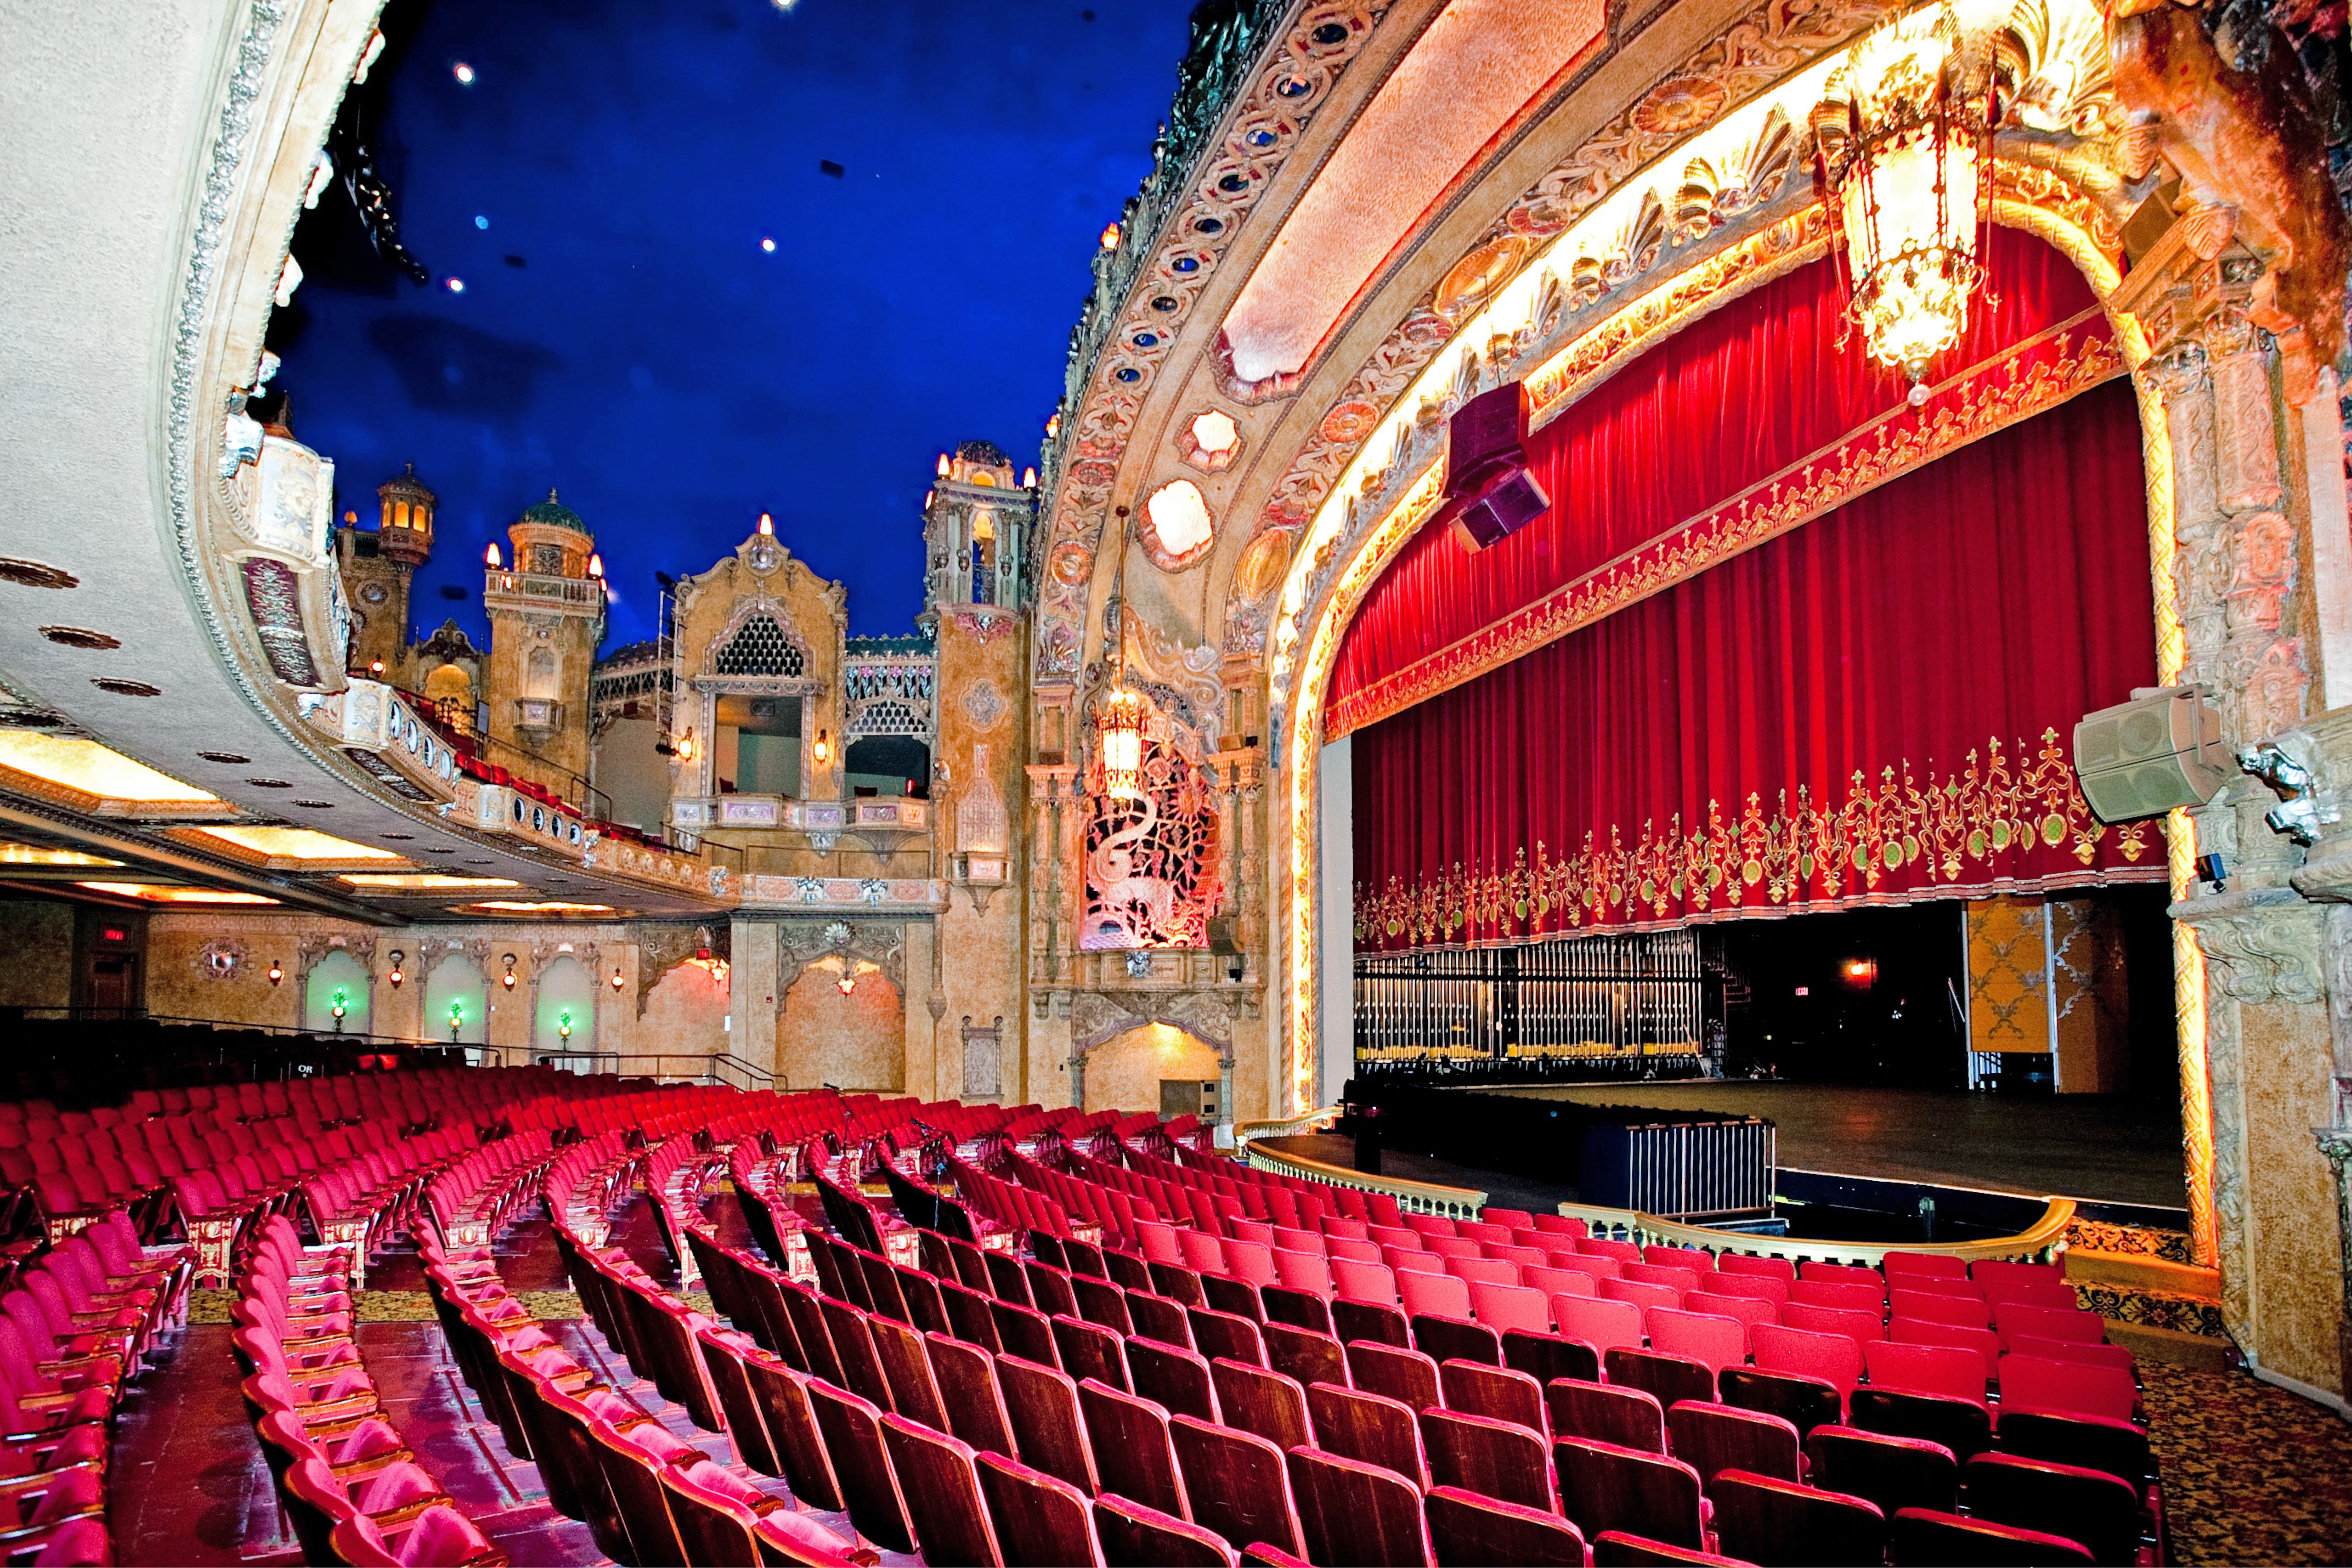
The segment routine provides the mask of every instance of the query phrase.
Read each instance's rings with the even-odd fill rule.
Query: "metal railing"
[[[1904,1241],[1867,1243],[1806,1237],[1782,1237],[1713,1228],[1634,1210],[1563,1202],[1556,1206],[1561,1215],[1584,1220],[1595,1236],[1650,1245],[1700,1247],[1713,1252],[1785,1259],[1790,1262],[1819,1261],[1880,1268],[1888,1251],[1946,1256],[1967,1261],[1984,1259],[2050,1260],[2063,1250],[2063,1237],[2077,1209],[2074,1199],[2050,1196],[2042,1215],[2022,1231],[2008,1236],[1950,1243]]]
[[[674,1083],[698,1082],[749,1090],[775,1089],[776,1075],[729,1053],[627,1053],[585,1049],[532,1049],[532,1062],[585,1074],[611,1073],[622,1076],[648,1077]]]
[[[1289,1119],[1236,1124],[1234,1134],[1237,1156],[1255,1169],[1331,1185],[1391,1196],[1402,1211],[1454,1218],[1475,1218],[1488,1199],[1486,1191],[1370,1174],[1291,1152],[1257,1147],[1255,1140],[1326,1130],[1337,1121],[1339,1110],[1334,1106]]]

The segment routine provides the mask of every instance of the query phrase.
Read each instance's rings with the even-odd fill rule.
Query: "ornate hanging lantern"
[[[1112,798],[1142,798],[1145,704],[1142,696],[1116,683],[1098,704],[1096,716],[1098,754],[1102,767],[1103,795]]]
[[[1972,299],[1984,288],[1982,233],[1990,214],[1990,137],[2000,111],[1988,59],[1963,31],[1956,8],[1948,3],[1890,21],[1865,38],[1832,79],[1811,118],[1817,147],[1817,180],[1849,278],[1849,320],[1862,330],[1870,356],[1910,380],[1909,402],[1925,402],[1928,364],[1957,343],[1966,328]]]

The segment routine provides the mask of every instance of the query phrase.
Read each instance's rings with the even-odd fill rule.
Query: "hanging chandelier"
[[[1119,553],[1108,612],[1112,670],[1109,688],[1096,707],[1097,754],[1101,772],[1101,795],[1109,799],[1143,799],[1143,764],[1146,705],[1143,697],[1125,685],[1125,621],[1124,573],[1127,552],[1129,508],[1122,506],[1116,509],[1120,534]]]
[[[1098,704],[1096,718],[1098,754],[1102,771],[1102,794],[1110,798],[1140,799],[1142,795],[1145,703],[1141,696],[1117,683]]]
[[[1972,300],[1986,285],[1981,236],[1990,213],[1990,139],[2000,111],[1988,58],[1963,30],[1956,8],[1948,1],[1885,24],[1864,40],[1832,79],[1811,118],[1817,150],[1816,177],[1848,275],[1850,322],[1862,331],[1870,357],[1906,376],[1914,405],[1927,400],[1927,371],[1965,331]]]

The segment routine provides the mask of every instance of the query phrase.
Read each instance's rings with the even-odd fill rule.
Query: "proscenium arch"
[[[1324,707],[1332,660],[1367,591],[1433,511],[1444,468],[1442,458],[1400,490],[1396,500],[1362,533],[1302,616],[1286,690],[1274,693],[1279,737],[1277,812],[1268,836],[1288,847],[1270,867],[1282,934],[1279,949],[1281,1111],[1295,1116],[1315,1109],[1321,902],[1320,773]],[[2173,455],[2162,397],[2144,373],[2150,352],[2139,321],[2112,304],[2122,275],[2083,227],[2058,206],[2091,201],[2090,194],[2048,168],[2036,167],[2050,200],[1995,199],[1991,219],[2049,242],[2082,272],[2106,314],[2131,372],[2140,423],[2159,683],[2177,682],[2185,664],[2186,646],[2174,575]],[[2173,923],[2176,1010],[2188,1194],[2198,1255],[2210,1257],[2217,1226],[2210,1189],[2212,1135],[2206,1052],[2204,960],[2190,928]],[[1828,254],[1825,237],[1795,248],[1777,268],[1744,278],[1675,324],[1677,332],[1774,276]],[[2194,835],[2186,813],[2176,809],[2165,818],[2171,897],[2186,897],[2193,879]],[[1644,340],[1612,354],[1601,379],[1655,344]],[[1675,279],[1668,278],[1617,307],[1630,311]],[[1996,154],[1995,165],[2024,166]]]

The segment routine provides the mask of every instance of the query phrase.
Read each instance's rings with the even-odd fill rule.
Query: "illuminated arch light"
[[[1205,472],[1218,472],[1229,467],[1240,451],[1242,440],[1237,425],[1230,415],[1221,410],[1213,409],[1195,416],[1179,433],[1178,447],[1184,460]]]
[[[1214,522],[1201,489],[1189,479],[1175,479],[1156,489],[1145,503],[1146,522],[1140,533],[1148,552],[1164,570],[1180,570],[1200,560],[1214,542]]]

